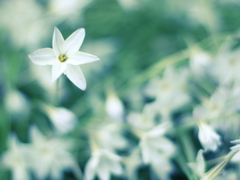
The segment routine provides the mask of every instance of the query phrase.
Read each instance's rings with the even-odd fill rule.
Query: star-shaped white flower
[[[33,63],[40,65],[52,65],[52,82],[56,81],[63,72],[67,77],[78,87],[83,90],[87,89],[86,88],[86,81],[84,76],[79,66],[77,65],[93,62],[99,60],[99,58],[93,55],[85,53],[78,51],[84,39],[85,35],[85,30],[82,28],[77,30],[73,33],[65,40],[64,40],[62,35],[60,31],[55,26],[54,30],[53,39],[52,43],[53,49],[47,48],[40,49],[36,51],[29,55],[29,57]]]
[[[110,180],[111,178],[111,174],[118,175],[122,175],[123,171],[121,164],[121,157],[115,154],[110,151],[102,149],[100,149],[93,152],[91,157],[87,163],[86,165],[85,176],[85,180],[93,180],[97,174],[100,180]]]

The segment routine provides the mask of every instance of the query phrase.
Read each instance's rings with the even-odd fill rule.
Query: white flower
[[[121,121],[123,121],[124,110],[123,103],[121,101],[114,92],[109,92],[108,96],[107,97],[106,104],[106,108],[105,106],[108,116],[114,120]]]
[[[69,0],[71,1],[65,0],[50,0],[48,5],[50,13],[57,13],[59,17],[59,15],[63,15],[65,16],[72,15],[77,12],[75,11],[80,11],[86,6],[90,3],[91,3],[91,0],[80,0],[82,1],[74,0]]]
[[[43,104],[43,108],[46,112],[54,126],[58,131],[58,132],[62,133],[66,133],[72,130],[76,127],[77,123],[77,118],[74,113],[67,109],[62,107],[59,107],[57,108],[49,105]]]
[[[152,97],[156,97],[160,99],[162,99],[168,101],[169,99],[173,99],[173,96],[176,97],[186,93],[186,87],[187,83],[188,73],[187,69],[180,69],[178,70],[172,67],[167,67],[164,72],[162,77],[160,78],[156,78],[151,80],[147,86],[145,90],[147,95]]]
[[[204,159],[203,154],[204,151],[201,149],[200,149],[197,154],[196,161],[197,162],[192,163],[188,163],[188,165],[192,170],[192,171],[200,177],[203,177],[204,173],[205,173],[206,167]]]
[[[215,67],[214,72],[216,77],[219,81],[221,84],[228,85],[234,82],[238,82],[240,77],[239,72],[240,64],[239,57],[240,53],[240,49],[238,48],[234,50],[232,50],[232,44],[226,43],[219,53],[217,59],[218,60]]]
[[[165,180],[169,180],[171,179],[169,175],[170,175],[170,173],[174,168],[173,164],[169,161],[169,158],[166,158],[162,157],[161,161],[160,161],[157,163],[151,163],[151,169],[156,176],[160,178],[159,179]]]
[[[84,21],[84,16],[83,14],[86,8],[92,1],[93,0],[49,0],[48,3],[47,7],[48,11],[47,13],[52,15],[51,17],[54,24],[59,24],[64,21],[66,21],[67,25],[74,27],[74,26],[77,22],[80,23]]]
[[[30,162],[30,166],[38,179],[44,179],[49,176],[53,179],[62,179],[63,175],[63,171],[67,169],[71,169],[75,175],[79,178],[81,178],[81,172],[78,166],[76,161],[70,152],[72,150],[73,146],[73,142],[68,139],[65,142],[64,139],[57,138],[53,138],[49,139],[42,134],[37,128],[33,126],[30,130],[30,137],[32,142],[33,143],[29,145],[29,155],[32,159],[32,162]]]
[[[211,99],[204,99],[202,105],[194,107],[193,116],[197,119],[204,119],[219,118],[224,114],[226,113],[227,105],[227,92],[223,89],[220,88],[214,92],[210,98]]]
[[[199,121],[198,126],[199,126],[199,130],[198,137],[200,142],[204,149],[204,151],[216,151],[221,144],[221,140],[220,136],[216,133],[212,127],[201,121]]]
[[[83,90],[87,89],[86,88],[86,81],[84,76],[79,66],[77,65],[93,62],[99,60],[99,58],[93,55],[85,53],[78,51],[82,43],[85,36],[85,30],[81,28],[77,30],[65,40],[63,39],[62,35],[59,30],[55,26],[54,30],[53,39],[52,43],[53,49],[49,48],[40,49],[36,51],[29,55],[29,57],[33,63],[40,65],[52,65],[52,82],[58,79],[61,74],[63,73],[78,87]]]
[[[3,166],[12,170],[12,179],[15,180],[29,180],[28,166],[26,157],[26,152],[27,152],[24,146],[20,143],[15,135],[11,135],[11,136],[9,139],[9,150],[4,153],[3,154],[1,158],[1,163]]]
[[[172,111],[173,111],[181,107],[186,104],[190,102],[190,97],[186,90],[187,89],[187,85],[188,73],[187,69],[181,69],[177,70],[172,67],[168,67],[164,72],[162,78],[154,79],[150,81],[146,88],[146,93],[147,95],[152,97],[156,97],[156,99],[153,103],[156,108],[158,108],[159,113],[166,119],[168,119]]]
[[[162,159],[168,159],[174,155],[175,151],[175,147],[172,141],[170,140],[166,137],[164,135],[169,128],[170,124],[168,123],[164,123],[157,126],[149,131],[144,133],[140,141],[140,147],[142,152],[143,162],[147,164],[158,164],[160,163]]]
[[[171,124],[167,122],[161,124],[146,132],[142,135],[140,142],[140,147],[142,155],[143,162],[146,164],[150,164],[151,165],[151,169],[160,179],[164,179],[168,180],[169,178],[169,173],[172,171],[173,167],[171,163],[171,159],[174,155],[176,150],[174,143],[171,140],[164,136],[167,131],[170,128]]]
[[[121,157],[118,156],[109,151],[105,150],[97,150],[92,153],[92,157],[90,159],[87,163],[85,173],[85,179],[88,180],[93,180],[96,174],[97,176],[98,174],[99,179],[104,180],[110,180],[111,174],[120,175],[124,172],[123,171],[121,164]]]
[[[138,0],[118,0],[118,2],[125,10],[129,10],[136,9],[137,8],[139,4]]]
[[[17,90],[9,90],[4,97],[5,106],[8,112],[15,118],[27,119],[27,117],[29,114],[29,109],[30,109],[28,100],[27,99],[24,94]]]
[[[200,74],[200,76],[205,74],[208,73],[212,66],[213,62],[212,63],[212,58],[210,54],[204,51],[199,48],[198,48],[195,50],[194,48],[190,58],[190,66],[192,70],[193,73],[199,76]]]
[[[6,1],[1,1],[0,4],[0,9],[1,13],[5,14],[5,16],[0,18],[0,24],[1,28],[5,28],[8,32],[12,42],[14,42],[11,44],[20,48],[25,45],[26,45],[26,42],[30,43],[32,48],[32,46],[36,46],[46,34],[45,28],[49,28],[49,23],[43,22],[44,26],[41,26],[43,25],[39,23],[40,18],[43,17],[44,10],[36,1],[32,0],[23,0],[25,1],[17,0],[10,0]],[[31,38],[32,35],[34,35],[34,38]]]
[[[148,104],[144,106],[142,113],[138,113],[134,112],[130,113],[127,117],[127,122],[128,122],[135,127],[140,129],[143,130],[149,130],[153,128],[156,124],[155,120],[156,112],[156,108],[152,107],[152,104]]]
[[[95,40],[90,40],[85,43],[82,49],[82,51],[87,52],[92,52],[93,54],[97,54],[100,59],[104,59],[104,61],[100,61],[97,63],[90,66],[88,66],[84,67],[84,72],[86,76],[100,75],[100,74],[104,73],[106,69],[110,68],[115,62],[111,60],[117,50],[116,40],[115,42],[114,39],[110,38],[101,38],[103,39]]]
[[[126,139],[123,135],[123,125],[120,123],[111,123],[113,124],[108,124],[103,126],[100,130],[96,132],[96,136],[95,138],[101,147],[102,148],[109,150],[113,150],[122,149],[126,148],[128,144]]]

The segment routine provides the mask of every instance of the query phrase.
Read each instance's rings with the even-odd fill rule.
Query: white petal
[[[237,145],[236,145],[230,148],[231,150],[236,151],[240,150],[240,144],[239,144]]]
[[[117,162],[111,161],[110,160],[109,164],[111,168],[111,170],[114,174],[119,175],[121,175],[123,171],[122,168],[121,164]]]
[[[99,158],[94,156],[88,161],[88,162],[86,166],[85,175],[85,179],[88,180],[93,180],[95,176],[96,170],[99,162]]]
[[[34,143],[41,143],[47,140],[45,138],[36,126],[32,125],[30,128],[31,141]]]
[[[142,152],[141,151],[142,155],[142,158],[144,163],[150,163],[151,159],[150,157],[151,155],[150,151],[151,152],[150,148],[146,142],[145,138],[143,137],[140,143],[141,150]]]
[[[167,131],[168,130],[169,130],[172,125],[170,124],[172,123],[166,122],[164,123],[163,123],[155,127],[148,132],[148,134],[154,137],[154,136],[157,137],[155,136],[160,136],[166,133]]]
[[[205,163],[203,155],[203,151],[201,148],[198,152],[196,160],[197,165],[196,163],[196,165],[197,171],[199,175],[203,175],[205,172]]]
[[[70,80],[78,87],[83,90],[87,89],[86,88],[86,81],[84,76],[79,66],[75,66],[68,64],[65,73]]]
[[[68,55],[67,63],[75,65],[77,65],[89,63],[99,60],[100,60],[99,58],[95,56],[90,54],[77,51],[78,52],[70,53]]]
[[[66,63],[62,63],[59,61],[57,61],[53,64],[52,69],[52,82],[53,84],[66,69],[67,64]]]
[[[53,49],[49,48],[42,48],[44,49],[40,49],[33,52],[33,53],[29,55],[29,57],[32,61],[34,63],[40,65],[52,65],[57,59],[53,51]]]
[[[19,144],[18,139],[16,134],[12,133],[10,137],[9,136],[9,140],[8,144],[9,142],[9,147],[15,151],[18,151],[19,147]]]
[[[61,33],[56,26],[55,28],[54,26],[54,31],[52,44],[54,53],[57,58],[61,53],[62,52],[61,50],[64,43],[64,40]]]
[[[234,141],[229,141],[232,143],[240,143],[240,140],[232,140]]]
[[[13,179],[16,180],[29,180],[29,176],[27,171],[24,167],[18,166],[14,168],[13,169]]]
[[[97,170],[97,174],[98,174],[100,180],[110,180],[110,174],[109,167],[106,167],[105,164],[100,164],[100,165]]]
[[[85,36],[85,29],[82,28],[77,30],[69,36],[66,40],[65,42],[64,40],[63,49],[63,53],[67,53],[74,52],[78,51],[80,47],[81,46]]]

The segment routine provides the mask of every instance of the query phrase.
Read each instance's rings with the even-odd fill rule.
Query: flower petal
[[[67,65],[66,63],[62,63],[59,61],[57,61],[53,64],[52,69],[52,82],[53,84],[66,69]]]
[[[63,47],[63,53],[67,53],[74,52],[78,51],[80,47],[81,46],[85,36],[85,29],[82,28],[77,30],[69,36],[64,42]]]
[[[95,176],[97,167],[99,163],[99,159],[100,160],[97,156],[92,156],[90,160],[88,162],[86,166],[85,174],[86,180],[93,180]]]
[[[49,48],[42,48],[44,49],[40,49],[33,52],[33,53],[29,55],[29,57],[32,61],[34,63],[40,65],[52,65],[57,59],[53,51],[53,49]]]
[[[87,89],[86,88],[86,81],[84,76],[79,66],[75,66],[68,64],[65,73],[70,80],[78,87],[83,90]]]
[[[57,27],[54,27],[53,39],[52,44],[54,53],[57,58],[61,53],[62,52],[61,50],[64,43],[64,41],[63,37],[61,33],[58,29]]]
[[[67,63],[75,65],[77,65],[89,63],[99,60],[100,60],[99,58],[95,56],[90,54],[77,51],[78,52],[70,53],[68,56],[68,58]]]
[[[201,149],[200,149],[197,154],[196,161],[196,168],[198,175],[203,176],[205,172],[206,167],[205,169],[205,163],[203,153],[204,151]]]

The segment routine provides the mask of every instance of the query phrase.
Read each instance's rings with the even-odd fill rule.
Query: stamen
[[[67,56],[64,54],[62,55],[60,55],[58,59],[59,59],[60,62],[65,62],[67,60]]]

